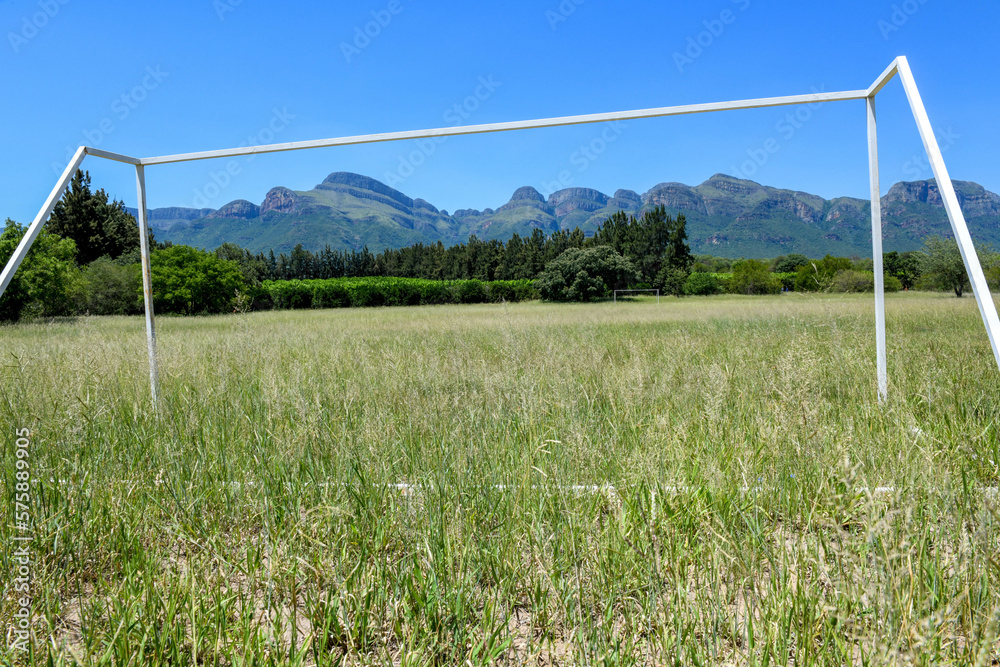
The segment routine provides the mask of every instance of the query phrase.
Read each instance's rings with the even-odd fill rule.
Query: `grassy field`
[[[108,665],[367,664],[996,665],[1000,656],[1000,500],[989,490],[1000,483],[1000,378],[974,301],[920,293],[888,297],[890,401],[876,405],[872,296],[792,295],[569,305],[525,304],[286,312],[158,320],[162,384],[159,411],[151,409],[141,318],[98,318],[0,328],[0,408],[4,437],[0,470],[0,628],[6,633],[0,663]],[[14,593],[16,428],[30,428],[33,655],[9,649],[19,603]]]

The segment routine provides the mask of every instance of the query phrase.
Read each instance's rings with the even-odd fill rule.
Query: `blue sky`
[[[242,0],[184,0],[168,3],[62,0],[0,0],[0,80],[4,89],[0,216],[30,222],[74,148],[84,143],[117,152],[145,156],[263,143],[801,93],[866,88],[896,55],[908,55],[954,179],[973,180],[1000,192],[1000,128],[997,122],[1000,5],[966,0],[844,0],[834,3],[737,0],[686,2],[609,2],[602,0],[512,0],[496,3],[366,0],[350,3]],[[662,181],[698,184],[717,172],[734,173],[762,183],[824,195],[868,197],[864,103],[843,102],[811,108],[783,108],[455,138],[431,146],[414,142],[316,150],[240,159],[230,174],[222,160],[148,168],[149,206],[220,206],[239,197],[259,203],[273,185],[308,190],[333,171],[362,172],[445,209],[498,207],[522,184],[546,193],[561,186],[645,190]],[[883,191],[896,181],[932,177],[898,79],[879,96]],[[134,173],[131,168],[90,158],[86,164],[97,185],[134,206]],[[748,160],[771,139],[779,146],[761,165]]]

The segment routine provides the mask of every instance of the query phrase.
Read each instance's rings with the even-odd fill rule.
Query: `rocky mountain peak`
[[[753,181],[738,178],[724,174],[719,173],[714,175],[703,184],[728,193],[741,196],[754,195],[765,188],[761,185]]]
[[[274,211],[280,213],[294,213],[297,209],[297,197],[293,191],[284,187],[275,187],[268,192],[260,208],[261,215]]]
[[[516,190],[512,196],[510,201],[535,201],[543,203],[545,202],[545,198],[540,194],[538,190],[531,186],[525,186]]]
[[[674,209],[696,211],[706,214],[707,208],[704,199],[691,187],[681,183],[669,182],[656,185],[642,197],[643,203],[650,206],[663,206],[669,209]]]
[[[229,203],[214,212],[207,215],[206,218],[250,219],[259,217],[261,208],[246,200],[241,199]]]
[[[641,205],[641,197],[635,191],[624,189],[618,189],[615,193],[613,199],[625,202],[632,202],[638,205]]]
[[[341,187],[353,188],[357,190],[373,192],[384,196],[407,208],[412,208],[414,202],[410,197],[373,178],[349,172],[333,172],[320,184],[315,189],[337,190]]]
[[[882,201],[893,203],[908,203],[919,202],[939,206],[943,205],[940,193],[936,184],[933,180],[911,182],[900,182],[893,185]]]
[[[600,204],[602,207],[608,204],[609,198],[604,194],[594,189],[582,188],[568,188],[553,193],[548,199],[548,203],[554,206],[558,206],[563,203],[570,200],[581,200]]]
[[[921,181],[895,183],[881,200],[884,207],[889,207],[917,203],[943,207],[943,200],[935,179]],[[952,181],[959,203],[967,217],[978,217],[986,215],[1000,215],[1000,196],[987,190],[979,184],[965,181]]]
[[[441,213],[437,208],[425,200],[420,198],[418,198],[413,200],[413,207],[416,209],[420,209],[427,210],[433,213]]]

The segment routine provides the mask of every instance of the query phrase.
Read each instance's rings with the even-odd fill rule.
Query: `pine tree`
[[[77,245],[77,261],[79,265],[86,265],[100,257],[105,256],[115,259],[139,249],[139,232],[136,219],[126,211],[123,202],[110,199],[103,189],[91,192],[91,179],[89,173],[78,170],[72,180],[69,189],[55,206],[47,224],[48,231],[62,237],[72,239]],[[150,230],[150,244],[154,243]]]

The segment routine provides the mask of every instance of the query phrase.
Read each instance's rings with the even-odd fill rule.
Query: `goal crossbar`
[[[869,153],[873,255],[875,284],[877,367],[879,402],[884,401],[888,394],[882,247],[882,224],[879,181],[877,127],[875,100],[878,93],[896,76],[900,78],[926,152],[966,268],[996,361],[1000,368],[1000,319],[939,146],[907,59],[902,55],[895,59],[867,89],[675,106],[509,122],[362,135],[307,141],[291,142],[139,158],[85,146],[78,149],[0,274],[1,297],[53,209],[86,157],[91,156],[135,166],[136,174],[141,263],[152,399],[157,402],[158,378],[146,202],[145,166],[330,147],[511,131],[687,115],[714,112],[857,100],[866,100]]]

